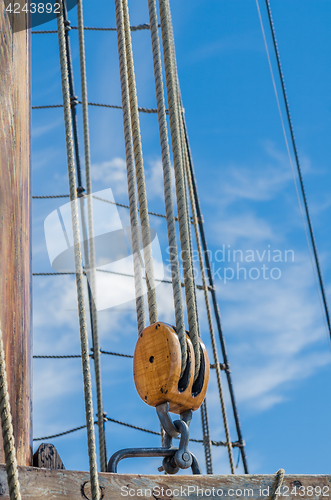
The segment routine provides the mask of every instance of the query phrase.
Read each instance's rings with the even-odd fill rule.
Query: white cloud
[[[323,323],[322,312],[318,301],[309,260],[298,256],[297,262],[285,264],[282,269],[282,277],[277,281],[266,281],[262,279],[255,282],[242,280],[225,284],[217,282],[217,286],[222,308],[225,312],[223,316],[223,325],[226,338],[230,340],[229,347],[236,394],[239,402],[243,402],[255,411],[264,410],[284,400],[286,392],[291,383],[304,379],[331,362],[331,358],[327,343],[327,338]],[[212,398],[217,398],[215,391]]]
[[[115,195],[121,195],[127,193],[127,178],[126,163],[124,159],[119,157],[117,157],[111,160],[92,165],[92,179],[95,181],[102,181],[105,187],[110,187]]]

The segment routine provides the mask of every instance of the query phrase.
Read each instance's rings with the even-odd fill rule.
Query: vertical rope
[[[0,403],[1,423],[6,469],[10,500],[21,500],[20,486],[19,482],[15,446],[12,421],[11,411],[8,390],[7,379],[4,350],[2,337],[2,333],[0,330]]]
[[[130,100],[128,84],[124,24],[122,0],[115,0],[118,46],[120,71],[123,117],[127,173],[130,213],[131,231],[133,254],[136,303],[138,327],[138,332],[141,333],[145,326],[145,317],[141,263],[138,212],[136,193],[135,175],[131,127],[131,121]]]
[[[75,266],[79,319],[84,387],[86,419],[87,429],[90,472],[92,496],[92,500],[100,500],[100,495],[95,448],[94,421],[90,368],[89,361],[89,351],[84,298],[83,281],[83,272],[80,240],[79,221],[76,188],[76,182],[74,158],[70,103],[67,60],[66,56],[65,35],[63,17],[63,8],[61,2],[61,12],[57,17],[57,22],[59,45],[61,72],[65,127],[68,171],[71,206],[71,210],[73,234],[75,259]]]
[[[148,0],[154,68],[155,84],[156,92],[158,117],[161,148],[164,186],[165,205],[171,270],[176,323],[176,332],[180,341],[182,358],[181,377],[185,369],[187,357],[186,336],[183,309],[181,286],[177,247],[176,229],[172,193],[171,166],[166,114],[162,72],[162,67],[158,29],[158,24],[156,4],[155,0]]]
[[[225,342],[222,329],[220,312],[218,306],[214,283],[209,256],[207,243],[205,235],[204,226],[199,199],[192,158],[185,121],[184,115],[182,116],[184,128],[185,138],[188,155],[189,165],[194,193],[194,201],[196,209],[201,239],[204,255],[206,268],[210,289],[216,322],[222,351],[223,359],[225,366],[225,370],[233,412],[238,438],[240,445],[240,451],[243,463],[245,474],[249,473],[244,443],[234,391],[231,376],[230,366],[228,360]]]
[[[180,126],[178,112],[178,103],[176,77],[172,54],[173,50],[173,42],[171,28],[170,8],[168,0],[159,0],[162,37],[168,99],[169,113],[173,155],[176,184],[177,205],[179,224],[179,229],[182,252],[182,256],[187,309],[189,328],[189,334],[194,348],[195,360],[195,373],[194,380],[197,378],[200,366],[200,353],[198,325],[196,311],[196,306],[193,273],[192,263],[190,251],[189,226],[187,212],[181,140]]]
[[[144,171],[138,107],[132,47],[128,5],[127,0],[122,0],[126,58],[127,64],[127,74],[129,89],[131,118],[132,128],[133,144],[135,160],[138,194],[140,217],[145,265],[149,314],[149,318],[151,323],[157,322],[157,309],[152,252],[149,221],[147,198]]]
[[[311,242],[316,268],[325,315],[325,317],[329,334],[331,341],[331,322],[327,299],[322,273],[319,260],[317,247],[316,243],[311,219],[305,190],[298,152],[290,110],[286,89],[284,76],[282,68],[273,20],[271,8],[269,0],[265,0],[273,43],[280,81],[288,123],[297,169],[299,180],[306,216]],[[259,10],[259,6],[257,1],[258,12]],[[263,30],[263,22],[262,24],[262,32]],[[308,243],[309,250],[310,252],[310,247]]]
[[[205,398],[201,406],[201,417],[203,432],[203,441],[205,456],[206,468],[207,474],[213,474],[212,456],[211,449],[211,441],[209,431],[209,423],[208,418],[207,403]]]
[[[91,291],[91,299],[90,303],[93,335],[93,356],[95,369],[98,415],[98,425],[100,456],[100,467],[102,472],[107,472],[107,457],[102,394],[101,370],[97,312],[96,305],[95,270],[95,256],[94,235],[93,218],[92,189],[90,155],[89,126],[88,106],[86,73],[85,50],[83,14],[83,7],[82,0],[78,0],[77,5],[80,60],[81,82],[82,101],[84,136],[85,167],[86,175],[86,179],[88,218],[89,250],[89,269],[86,269],[88,281]]]
[[[199,231],[199,226],[195,207],[193,186],[191,172],[189,168],[189,162],[187,148],[185,148],[186,158],[185,164],[186,166],[186,172],[191,202],[191,208],[198,252],[201,276],[204,293],[209,328],[216,374],[217,378],[217,382],[224,426],[231,472],[233,474],[235,473],[235,469],[233,460],[232,445],[227,418],[226,408],[224,400],[222,385],[220,368],[215,335],[213,326],[211,309],[209,300],[207,283],[206,278],[203,259],[202,249]]]

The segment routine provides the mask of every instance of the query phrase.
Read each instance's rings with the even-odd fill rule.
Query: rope
[[[64,106],[61,104],[59,105],[54,105],[38,106],[32,106],[31,110],[32,109],[44,109],[57,108],[61,108]]]
[[[107,421],[121,425],[132,429],[141,431],[152,435],[161,436],[161,432],[155,431],[131,424],[127,423],[105,416],[104,418],[106,422]],[[86,424],[60,433],[51,435],[38,438],[33,438],[33,441],[40,441],[52,439],[66,435],[86,428]],[[211,440],[211,445],[218,447],[222,446],[226,446],[226,443],[221,441],[215,441]],[[190,441],[193,442],[203,444],[203,439],[198,439],[190,438]],[[233,447],[240,447],[239,442],[232,443]],[[95,421],[94,423],[95,425],[99,422]]]
[[[34,360],[35,359],[66,359],[81,358],[81,355],[33,355]],[[104,351],[100,349],[100,353],[102,354],[115,356],[127,358],[133,358],[133,355],[124,354],[120,353],[112,352],[108,351]],[[93,358],[95,354],[89,354],[89,356]]]
[[[44,199],[61,198],[66,198],[71,197],[68,195],[50,195],[46,196],[32,196],[32,199]]]
[[[84,27],[83,29],[87,31],[116,31],[117,29],[118,28],[109,27],[111,28],[103,27]],[[150,28],[151,27],[147,24],[142,24],[140,25],[132,26],[130,27],[131,31],[136,32],[134,31],[149,30]],[[54,34],[58,32],[55,30],[47,30],[43,31],[35,30],[30,32],[33,34]],[[73,29],[78,30],[80,26],[70,26],[70,29]]]
[[[324,283],[319,261],[318,252],[315,239],[307,200],[304,186],[299,157],[289,105],[286,89],[284,76],[281,64],[280,57],[270,4],[269,0],[265,0],[274,49],[279,75],[290,133],[297,169],[302,196],[304,204],[309,233],[316,267],[317,276],[321,294],[322,304],[324,310],[328,333],[331,340],[331,323]],[[302,218],[309,251],[311,260],[313,260],[306,227],[296,180],[283,119],[280,107],[278,95],[269,54],[268,47],[263,26],[263,23],[258,1],[256,3],[266,50],[278,108],[279,112],[284,136],[291,167],[297,196]],[[314,276],[316,281],[315,271]]]
[[[157,322],[157,308],[154,278],[153,260],[151,242],[149,222],[147,198],[145,180],[143,159],[139,119],[137,95],[133,57],[128,6],[127,0],[122,0],[122,8],[123,16],[121,21],[122,23],[120,29],[123,30],[125,45],[122,49],[122,53],[119,57],[123,57],[124,51],[126,56],[127,68],[126,76],[129,88],[131,119],[132,133],[135,162],[141,228],[146,275],[148,307],[149,311],[149,319],[151,324]],[[118,1],[114,2],[118,5]]]
[[[54,273],[33,273],[33,276],[49,276],[68,275],[75,275],[75,273],[73,272],[58,272]],[[117,272],[115,271],[100,269],[96,269],[96,271],[101,272],[117,275],[127,277],[134,278],[134,275],[130,274]],[[172,284],[172,281],[168,280],[161,279],[155,278],[155,281],[158,282],[168,284]],[[203,290],[204,289],[202,285],[196,284],[196,288],[199,290]],[[208,291],[212,291],[213,288],[211,286],[207,286]],[[186,285],[183,283],[181,283],[181,287],[183,287]],[[141,278],[146,279],[145,275]]]
[[[2,337],[2,333],[0,330],[0,403],[1,423],[6,469],[10,500],[21,500],[20,486],[19,482],[14,437],[11,412],[8,390],[6,369],[5,360],[5,356]]]
[[[81,355],[33,355],[33,359],[66,359],[81,358]],[[90,357],[92,356],[90,353]]]
[[[51,276],[68,275],[75,275],[75,273],[73,272],[58,272],[54,273],[33,273],[33,276]]]
[[[113,105],[98,103],[88,103],[89,106],[102,107],[114,109],[122,109],[122,107],[117,105]],[[157,109],[152,108],[138,107],[138,111],[144,113],[150,114],[154,114],[157,113]],[[60,104],[58,105],[52,105],[36,106],[32,106],[32,109],[43,109],[60,108],[64,105]],[[82,101],[76,101],[75,104],[82,104]]]
[[[245,474],[249,473],[243,437],[234,392],[231,376],[230,366],[229,365],[225,342],[222,329],[220,313],[217,301],[216,293],[209,255],[208,247],[204,229],[204,224],[199,199],[192,158],[185,121],[185,116],[182,115],[184,127],[186,147],[188,152],[189,164],[194,192],[195,197],[194,198],[197,214],[204,255],[207,274],[210,287],[211,295],[214,311],[220,341],[224,363],[221,365],[221,369],[224,369],[226,375],[233,412],[240,450]]]
[[[194,381],[197,378],[200,366],[200,349],[195,297],[194,288],[193,271],[190,252],[189,230],[185,192],[185,187],[181,149],[181,142],[179,120],[177,105],[176,79],[174,66],[172,58],[173,42],[171,34],[171,28],[170,9],[168,0],[159,0],[164,59],[168,100],[170,124],[174,165],[176,184],[177,206],[179,222],[179,229],[183,260],[184,278],[189,329],[189,334],[193,344],[195,357],[195,370]]]
[[[124,354],[120,353],[116,353],[107,351],[100,350],[100,353],[103,354],[109,355],[122,357],[129,358],[133,358],[133,355]]]
[[[93,198],[98,200],[106,202],[120,207],[129,209],[129,206],[124,204],[122,204],[108,200],[95,196],[93,196]],[[163,214],[161,214],[154,212],[149,211],[148,214],[151,215],[167,219],[167,216]],[[178,217],[174,217],[174,221],[178,221]],[[139,212],[139,209],[138,210]]]
[[[276,485],[275,485],[273,493],[270,499],[271,500],[277,500],[280,493],[280,489],[283,483],[284,478],[285,474],[285,470],[280,468],[276,474]]]
[[[92,197],[97,200],[101,201],[118,206],[119,207],[129,209],[129,206],[124,204],[119,203],[109,200],[96,196],[93,195]],[[32,196],[33,199],[44,199],[61,198],[65,198],[70,196],[68,195],[50,195],[46,196]],[[150,211],[149,211],[148,214],[151,215],[166,219],[167,215],[158,213]],[[174,221],[178,221],[178,217],[174,217]]]
[[[135,178],[132,140],[130,102],[129,91],[127,77],[127,66],[125,48],[125,38],[124,29],[123,12],[121,0],[115,0],[116,10],[116,17],[118,46],[120,71],[121,88],[125,144],[128,190],[130,213],[131,233],[133,253],[136,306],[138,327],[138,332],[141,333],[145,326],[145,315],[143,294],[142,275],[140,256],[140,243],[138,223],[138,211],[136,195]]]
[[[82,0],[78,0],[77,5],[79,40],[80,60],[81,82],[82,101],[83,117],[84,139],[85,165],[88,220],[89,250],[89,259],[86,263],[88,268],[87,276],[91,292],[91,301],[90,299],[93,342],[93,354],[95,373],[97,398],[98,416],[98,426],[100,457],[100,467],[102,472],[107,472],[107,461],[106,442],[104,424],[104,416],[102,396],[102,389],[98,324],[96,304],[95,271],[95,257],[94,236],[93,217],[92,194],[91,168],[90,159],[89,123],[88,112],[87,87],[86,76],[85,48]]]
[[[150,20],[154,70],[157,104],[163,171],[165,204],[169,246],[170,252],[170,259],[176,323],[176,332],[178,336],[181,347],[182,364],[181,365],[181,377],[183,374],[186,366],[187,356],[187,351],[185,327],[183,311],[181,284],[177,248],[177,243],[175,221],[179,219],[174,217],[174,212],[172,194],[171,166],[168,136],[162,72],[162,67],[158,29],[156,4],[155,0],[149,0],[149,16]]]
[[[47,436],[39,437],[41,438],[33,438],[33,441],[43,441],[43,440],[47,441],[47,440],[59,437],[75,432],[86,428],[86,424],[63,432]]]
[[[193,186],[191,172],[189,168],[189,164],[187,148],[185,146],[186,159],[185,157],[186,172],[188,183],[194,227],[199,258],[201,278],[202,278],[207,315],[213,354],[215,370],[216,370],[217,382],[224,426],[231,472],[233,475],[235,472],[230,434],[227,418],[226,408],[223,393],[220,368],[220,364],[218,359],[218,355],[215,335],[213,326],[212,315],[208,294],[205,271],[204,267],[202,249],[199,231],[199,226],[195,207]]]
[[[212,456],[211,451],[211,443],[209,431],[208,413],[207,408],[206,400],[205,398],[200,408],[203,434],[203,443],[205,455],[206,467],[207,474],[213,474]]]
[[[65,32],[63,16],[63,7],[61,2],[61,13],[57,18],[61,73],[65,125],[67,156],[71,209],[74,245],[75,251],[75,265],[79,318],[84,386],[85,403],[88,443],[88,450],[89,456],[92,500],[99,500],[100,496],[95,449],[95,440],[93,418],[93,408],[89,359],[88,339],[86,323],[83,284],[83,275],[79,228],[78,208],[77,203],[76,182],[74,158],[72,129],[71,118],[70,114],[71,110],[69,91],[68,72],[65,39]]]
[[[81,355],[34,355],[33,358],[36,359],[66,359],[77,358],[81,358]],[[130,355],[126,354],[107,351],[100,349],[100,353],[103,354],[122,357],[129,358],[133,358],[133,355]],[[224,364],[219,364],[219,366],[221,370],[225,370],[225,368]],[[210,364],[210,369],[215,369],[215,364]],[[91,356],[93,359],[94,354],[90,354],[90,358]]]

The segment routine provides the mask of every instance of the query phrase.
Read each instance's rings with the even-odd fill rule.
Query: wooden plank
[[[30,338],[31,324],[31,233],[30,147],[30,35],[27,29],[27,14],[10,14],[3,9],[9,4],[8,0],[0,0],[0,186],[0,327],[3,333],[11,407],[18,462],[22,465],[32,465],[31,406],[31,342]],[[2,437],[0,443],[0,462],[4,462]]]
[[[149,498],[157,500],[176,499],[181,500],[228,499],[241,499],[268,500],[272,494],[276,479],[274,475],[244,475],[227,476],[215,475],[203,476],[135,475],[104,473],[100,473],[99,476],[102,499],[106,500],[123,499],[127,498],[137,500],[143,498]],[[19,477],[21,485],[22,497],[26,500],[74,500],[91,499],[89,477],[89,472],[41,469],[29,467],[19,467]],[[330,498],[331,475],[285,475],[280,500],[321,500]],[[3,500],[9,500],[5,467],[0,465],[0,495]]]

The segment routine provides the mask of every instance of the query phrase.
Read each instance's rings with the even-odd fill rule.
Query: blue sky
[[[211,250],[219,303],[250,470],[254,473],[272,473],[282,467],[289,473],[327,473],[327,451],[331,444],[329,429],[331,353],[280,123],[256,7],[255,0],[194,0],[177,2],[171,1],[180,83],[208,242]],[[271,4],[295,132],[327,294],[331,301],[330,237],[328,226],[330,215],[331,109],[329,56],[331,49],[329,25],[331,5],[323,0],[273,0]],[[45,436],[84,424],[85,418],[80,360],[34,360],[34,437]],[[80,351],[77,313],[73,310],[75,305],[75,284],[71,277],[34,277],[34,354],[76,354]],[[89,107],[93,191],[111,188],[117,202],[127,203],[124,144],[121,111]],[[33,195],[68,194],[63,109],[32,111]],[[102,356],[104,407],[109,417],[158,430],[156,412],[140,400],[134,388],[131,360]],[[116,33],[86,32],[88,96],[90,102],[121,105]],[[32,105],[59,104],[62,100],[57,35],[32,35]],[[122,311],[113,308],[99,313],[101,347],[106,350],[133,354],[136,336],[134,303],[128,303]],[[141,115],[142,137],[150,211],[164,212],[157,116]],[[150,37],[149,31],[132,33],[139,106],[156,107]],[[33,272],[52,272],[44,237],[44,219],[67,200],[33,200]],[[68,469],[88,469],[86,434],[84,430],[53,441]],[[120,448],[158,445],[159,439],[112,423],[106,423],[108,456]],[[84,16],[86,26],[115,27],[114,3],[101,1],[97,4],[85,1]],[[224,440],[224,434],[214,373],[207,394],[212,440]],[[157,288],[160,321],[173,322],[171,285],[161,285]],[[158,460],[141,460],[121,462],[120,472],[156,473]],[[221,262],[222,248],[253,254],[256,262],[238,262],[247,271],[236,276],[238,259]],[[131,25],[148,22],[147,0],[130,0]],[[78,39],[77,30],[71,30],[71,37],[76,93],[80,98]],[[229,473],[226,449],[213,448],[214,473]],[[161,219],[151,218],[151,225],[157,232],[166,266],[167,254],[166,225]],[[211,355],[203,296],[198,295],[202,337]],[[200,414],[196,412],[190,435],[201,438]],[[203,446],[192,443],[191,448],[204,468]],[[228,395],[225,390],[232,440],[236,438]],[[263,264],[274,271],[275,278],[263,279],[261,268]],[[234,278],[224,282],[224,267],[234,270]],[[248,272],[254,267],[260,270],[260,278],[251,280]],[[119,213],[124,226],[128,223],[128,213],[120,208]],[[69,15],[73,25],[77,25],[75,8]],[[292,250],[294,257],[285,261],[285,250]],[[37,29],[54,29],[54,21]],[[262,15],[267,29],[265,7],[261,0]],[[82,144],[81,110],[78,106],[79,124]],[[271,261],[277,253],[284,262]]]

